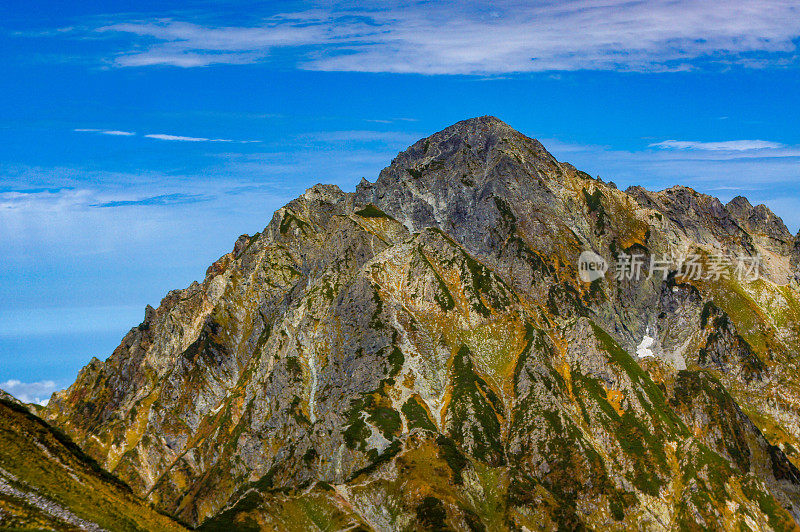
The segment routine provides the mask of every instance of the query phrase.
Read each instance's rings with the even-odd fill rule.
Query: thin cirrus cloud
[[[193,137],[158,133],[160,134],[147,134],[143,135],[144,138],[168,141],[191,142],[212,142],[235,143],[245,144],[252,143],[259,143],[262,141],[256,140],[239,140],[219,138]],[[114,136],[136,136],[138,133],[118,130],[106,130],[91,128],[76,128],[72,130],[78,132],[91,133],[95,133]]]
[[[797,60],[796,38],[800,37],[800,8],[795,1],[780,0],[700,2],[689,0],[590,0],[523,2],[505,0],[487,7],[474,3],[393,2],[367,9],[354,4],[314,8],[301,12],[267,15],[256,25],[236,26],[170,18],[119,21],[90,29],[88,34],[112,37],[122,45],[106,59],[115,67],[137,67],[164,65],[188,68],[220,64],[246,64],[269,60],[276,50],[290,50],[298,67],[311,70],[444,74],[493,74],[580,69],[651,72],[690,70],[715,64],[724,69],[736,64],[757,68],[789,65]]]
[[[208,138],[198,137],[181,136],[166,134],[148,134],[144,137],[153,139],[169,141],[196,142],[208,142],[212,140]],[[218,141],[223,141],[222,139],[218,139]],[[224,141],[230,142],[229,140],[224,140]]]
[[[135,136],[137,133],[133,132],[118,130],[106,130],[90,128],[77,128],[72,131],[78,132],[97,133],[106,135],[117,136]]]
[[[665,141],[649,144],[648,147],[663,149],[690,150],[713,151],[730,151],[739,152],[755,150],[775,150],[785,148],[785,145],[775,142],[760,140],[741,140],[710,142],[691,141],[665,140]]]
[[[168,141],[191,142],[214,142],[237,143],[258,143],[261,141],[255,140],[238,140],[218,138],[195,137],[166,134],[148,134],[143,137],[152,139]]]

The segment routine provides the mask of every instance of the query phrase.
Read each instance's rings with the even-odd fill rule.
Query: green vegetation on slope
[[[148,504],[137,498],[125,484],[105,471],[65,436],[28,411],[22,406],[0,398],[0,510],[0,528],[73,530],[83,521],[114,531],[185,530],[180,524],[150,508]]]

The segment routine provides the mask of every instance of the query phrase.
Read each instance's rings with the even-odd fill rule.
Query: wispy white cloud
[[[103,134],[115,136],[132,136],[136,135],[136,133],[127,131],[113,130],[108,130],[106,131],[102,131]]]
[[[137,134],[134,132],[118,130],[107,130],[91,128],[76,128],[72,131],[77,132],[97,133],[106,135],[117,136],[134,136]]]
[[[692,0],[587,0],[526,2],[503,0],[489,6],[475,2],[387,2],[368,8],[352,3],[333,8],[328,5],[294,13],[272,14],[256,25],[230,26],[167,18],[152,20],[127,20],[94,28],[94,34],[127,36],[130,46],[119,50],[110,61],[116,67],[167,65],[190,68],[215,64],[243,64],[267,60],[276,49],[292,49],[299,67],[312,70],[450,74],[494,74],[562,70],[681,71],[712,63],[725,67],[737,64],[758,68],[791,64],[797,57],[796,39],[800,36],[800,8],[795,1],[781,0],[700,2]]]
[[[713,142],[689,141],[666,140],[661,142],[649,144],[649,147],[664,149],[694,150],[715,151],[739,151],[762,150],[768,149],[773,150],[784,148],[783,144],[775,142],[760,140],[740,140]]]
[[[181,136],[165,134],[148,134],[143,136],[147,138],[170,141],[198,142],[207,142],[212,140],[208,138],[198,137]]]
[[[50,397],[57,389],[56,382],[49,380],[34,382],[23,382],[15,379],[11,379],[4,382],[0,383],[1,388],[24,403],[33,403],[45,406],[48,402]]]
[[[260,143],[260,140],[239,140],[220,138],[213,138],[186,136],[167,134],[148,134],[142,135],[146,138],[168,141],[199,142],[210,142],[233,143],[245,144],[254,143]],[[125,131],[121,130],[108,130],[89,128],[76,128],[72,131],[87,133],[95,133],[113,136],[119,136],[124,137],[137,136],[136,132]]]
[[[170,51],[169,48],[177,48],[173,46],[165,46],[161,48],[156,48],[144,53],[122,54],[113,61],[114,65],[121,67],[144,67],[158,65],[167,65],[185,68],[202,67],[214,64],[249,64],[260,58],[260,54],[243,52],[223,54],[212,51],[191,52],[187,51]]]
[[[214,142],[237,143],[258,143],[258,140],[237,140],[218,138],[195,137],[166,134],[147,134],[143,136],[147,138],[168,141],[195,142]]]

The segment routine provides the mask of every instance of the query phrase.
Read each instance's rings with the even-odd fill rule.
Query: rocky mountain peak
[[[490,168],[502,155],[513,156],[521,163],[526,162],[542,165],[559,165],[554,157],[536,140],[525,136],[497,118],[490,116],[483,116],[461,121],[417,142],[402,152],[393,160],[391,165],[382,171],[376,184],[390,183],[396,180],[417,179],[453,164],[461,171],[483,167]],[[421,184],[427,185],[432,183],[422,179]]]
[[[744,196],[737,196],[725,205],[726,209],[738,223],[767,245],[780,247],[783,252],[789,250],[794,242],[793,238],[781,218],[776,215],[764,204],[753,206]]]
[[[601,529],[734,528],[729,508],[744,508],[753,521],[786,530],[800,514],[800,414],[800,384],[797,379],[800,302],[796,285],[778,287],[769,275],[759,282],[679,276],[673,264],[655,276],[615,277],[612,267],[623,253],[657,257],[686,253],[769,253],[773,273],[788,269],[788,253],[754,233],[752,223],[776,224],[767,212],[740,199],[727,208],[718,199],[681,186],[654,193],[637,186],[623,192],[555,159],[542,145],[492,116],[462,121],[417,142],[397,156],[374,182],[364,180],[352,194],[331,185],[316,185],[277,211],[263,232],[239,237],[233,250],[211,265],[204,281],[168,294],[106,361],[95,360],[81,372],[75,384],[52,398],[45,415],[160,510],[211,530],[230,530],[243,523],[259,528],[416,529],[419,522],[440,529],[515,529],[530,528]],[[588,249],[606,261],[610,269],[590,282],[579,276],[579,256]],[[744,412],[758,412],[755,426]]]
[[[742,220],[746,219],[754,207],[752,205],[746,197],[742,196],[736,196],[725,205],[727,210],[736,218]]]
[[[472,252],[486,254],[492,246],[484,229],[497,226],[504,217],[529,217],[533,214],[530,205],[531,200],[544,208],[558,195],[570,178],[589,177],[570,165],[560,163],[536,140],[523,135],[495,117],[485,116],[459,122],[415,143],[397,156],[387,168],[383,169],[375,183],[362,181],[356,189],[355,200],[356,204],[374,204],[399,221],[412,233],[431,227],[443,230]]]

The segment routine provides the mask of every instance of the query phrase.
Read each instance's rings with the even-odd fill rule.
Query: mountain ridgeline
[[[655,193],[636,186],[624,192],[552,157],[542,145],[491,116],[459,122],[401,152],[373,183],[363,180],[352,194],[331,185],[316,185],[276,212],[263,232],[239,237],[232,250],[210,266],[203,281],[169,293],[104,361],[93,359],[70,388],[54,395],[42,416],[72,438],[79,448],[162,512],[202,530],[337,530],[734,529],[797,530],[800,517],[800,342],[799,241],[768,208],[737,198],[728,204],[681,186]],[[578,256],[590,249],[613,265],[622,257],[700,256],[761,257],[761,276],[753,280],[734,275],[732,264],[718,276],[687,276],[677,269],[639,278],[615,277],[613,267],[593,282],[580,281]]]

